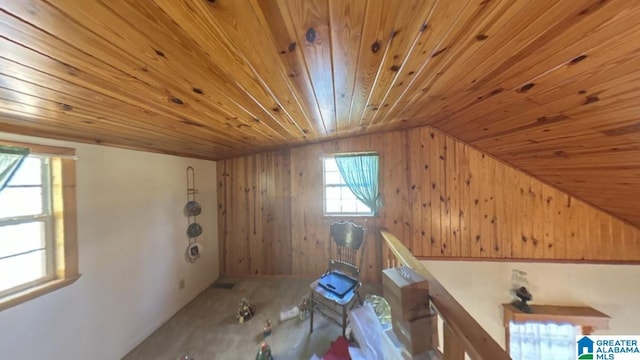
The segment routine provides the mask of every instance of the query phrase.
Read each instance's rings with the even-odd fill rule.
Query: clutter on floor
[[[265,342],[263,342],[260,346],[259,350],[256,356],[256,360],[271,360],[273,359],[270,346]]]
[[[243,323],[249,320],[253,317],[255,313],[255,309],[253,305],[245,298],[242,298],[238,307],[237,313],[236,316],[237,320],[239,323]]]
[[[419,354],[420,349],[414,348],[414,353],[400,340],[392,326],[399,322],[392,315],[398,314],[398,320],[406,321],[414,336],[411,340],[415,343],[426,342],[436,346],[437,339],[427,341],[428,331],[413,333],[413,329],[420,323],[412,316],[404,320],[402,311],[398,312],[385,298],[374,294],[381,294],[382,286],[365,284],[364,288],[370,287],[363,304],[347,309],[349,323],[345,337],[339,336],[341,330],[322,317],[318,317],[317,332],[309,333],[310,300],[307,281],[268,279],[249,279],[241,282],[232,289],[211,289],[175,316],[178,322],[191,325],[187,336],[181,338],[181,333],[173,333],[179,328],[172,324],[165,326],[139,349],[130,354],[125,359],[132,360],[148,358],[162,358],[157,354],[185,354],[175,360],[192,360],[203,358],[218,358],[222,353],[227,358],[252,358],[268,360],[279,359],[324,359],[379,360],[431,359],[432,352]],[[209,313],[211,317],[193,316],[219,307],[213,301],[223,300],[224,308],[234,308],[237,304],[237,312],[233,314],[219,314],[215,311]],[[286,305],[281,307],[273,299],[281,299]],[[407,303],[407,299],[399,296],[397,303]],[[430,319],[424,321],[427,329],[433,324]],[[249,297],[259,305],[260,311],[249,301]],[[424,300],[415,303],[424,308]],[[202,345],[202,336],[207,336],[207,341]],[[279,313],[281,321],[273,320]],[[180,339],[180,341],[166,341],[166,339]]]
[[[343,337],[338,337],[335,341],[331,343],[331,347],[329,349],[324,355],[322,359],[325,360],[351,360],[349,353],[349,342]]]
[[[300,320],[306,320],[310,315],[311,307],[310,300],[308,297],[304,297],[306,298],[303,298],[301,303],[299,306],[299,314]]]
[[[267,338],[272,332],[272,328],[271,321],[268,319],[267,319],[263,328],[263,334],[264,338]]]
[[[300,309],[296,306],[295,305],[293,306],[285,307],[281,310],[280,315],[280,320],[281,322],[298,317],[300,313]]]

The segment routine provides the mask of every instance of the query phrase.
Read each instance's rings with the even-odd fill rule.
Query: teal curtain
[[[340,172],[348,187],[355,195],[356,197],[366,205],[376,214],[379,206],[379,193],[378,186],[379,175],[378,154],[366,153],[368,154],[336,154],[335,159]]]
[[[29,149],[18,147],[0,145],[0,192],[4,189],[29,153]]]

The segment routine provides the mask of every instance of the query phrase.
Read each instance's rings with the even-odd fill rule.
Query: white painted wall
[[[640,335],[640,265],[603,265],[581,264],[530,263],[463,261],[421,261],[427,268],[456,299],[496,341],[504,347],[505,336],[501,304],[511,302],[509,291],[511,284],[512,269],[519,269],[526,272],[533,298],[532,304],[572,305],[590,306],[612,317],[609,330],[599,330],[594,333],[599,335],[612,334],[624,335],[629,334]]]
[[[15,307],[0,311],[0,355],[1,359],[68,360],[82,359],[103,360],[120,359],[216,279],[219,275],[218,258],[216,162],[89,145],[41,139],[0,133],[0,139],[72,147],[79,158],[77,165],[77,194],[79,257],[81,278],[72,285]],[[200,239],[204,246],[203,256],[194,264],[188,263],[183,256],[187,245],[186,229],[188,222],[182,211],[187,200],[186,166],[194,166],[196,175],[197,197],[203,209],[198,219],[204,230]],[[185,289],[179,290],[179,279],[185,279]]]

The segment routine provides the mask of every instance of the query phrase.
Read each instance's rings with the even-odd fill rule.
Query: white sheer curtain
[[[528,323],[517,323],[511,322],[509,326],[510,334],[510,355],[513,360],[575,360],[576,356],[576,335],[581,334],[581,328],[570,324],[542,323],[526,322]]]

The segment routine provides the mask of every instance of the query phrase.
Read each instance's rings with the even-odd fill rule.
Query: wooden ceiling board
[[[197,137],[207,133],[206,124],[194,122],[203,112],[189,114],[189,109],[182,113],[172,108],[166,94],[156,94],[147,84],[142,84],[137,80],[124,73],[115,71],[110,67],[102,67],[100,72],[94,72],[90,70],[103,66],[102,62],[48,36],[43,39],[29,36],[30,29],[24,29],[24,32],[13,32],[13,28],[7,26],[2,29],[22,41],[23,46],[0,38],[0,46],[7,51],[0,55],[0,71],[7,74],[66,93],[72,93],[91,102],[106,103],[113,109],[126,106],[130,103],[142,108],[154,127],[158,127],[158,120],[166,117],[170,111],[178,116],[178,120],[167,123],[172,132],[179,123],[198,127],[198,131],[183,127],[185,133]],[[66,62],[57,60],[45,55],[44,51],[57,51],[64,52]],[[14,19],[0,13],[0,23],[5,25]],[[157,111],[153,95],[164,111]],[[136,94],[143,93],[147,98],[140,97],[139,102]],[[127,88],[133,87],[133,91],[123,88],[122,84],[127,84]],[[214,142],[215,138],[210,136],[208,140]],[[220,139],[229,139],[221,134]],[[15,59],[5,59],[4,55]],[[113,103],[109,98],[114,96]],[[240,130],[227,130],[231,132]],[[222,144],[227,146],[232,143]],[[219,131],[218,125],[215,131]],[[131,113],[130,117],[136,114]]]
[[[270,149],[428,124],[633,224],[640,225],[640,91],[640,3],[626,0],[524,1],[494,0],[148,0],[82,0],[0,0],[0,130],[18,133],[210,159],[223,159]],[[442,144],[442,156],[458,156],[464,161],[476,161],[463,154],[449,154],[447,144]],[[429,139],[412,139],[418,145]]]
[[[467,3],[465,7],[460,10],[460,5],[449,1],[437,1],[432,8],[425,20],[419,25],[417,33],[419,34],[415,49],[402,65],[399,71],[401,80],[389,90],[388,100],[379,111],[379,118],[383,121],[399,121],[404,122],[408,119],[398,115],[418,98],[427,93],[430,88],[428,84],[444,74],[442,70],[452,59],[456,59],[458,52],[464,49],[473,51],[475,40],[468,40],[478,23],[484,22],[489,14],[495,11],[500,11],[502,3],[497,2]],[[437,94],[430,92],[425,98],[426,102],[430,102]],[[455,46],[462,42],[466,42],[465,46]]]
[[[236,86],[228,86],[234,83],[223,70],[211,71],[211,64],[200,60],[206,56],[199,51],[200,47],[192,43],[182,44],[176,41],[170,41],[150,25],[161,23],[157,21],[139,28],[140,21],[133,23],[119,15],[118,9],[110,9],[107,5],[92,7],[90,12],[82,7],[73,6],[74,2],[70,0],[64,10],[68,16],[82,22],[85,28],[100,18],[104,25],[96,28],[96,35],[113,43],[116,49],[126,54],[138,54],[136,61],[141,63],[153,59],[153,65],[148,66],[146,73],[153,74],[152,68],[158,72],[152,81],[169,93],[168,99],[178,98],[183,104],[192,107],[197,111],[215,112],[217,107],[229,106],[224,120],[237,120],[235,114],[251,113],[236,128],[250,127],[263,135],[263,140],[283,135],[281,123],[272,121],[270,113],[250,99],[241,102],[236,99],[244,99],[245,89],[240,89]],[[194,87],[210,94],[218,102],[199,101],[198,93],[192,91]],[[187,61],[177,66],[169,60],[173,56],[183,56]],[[99,59],[104,58],[98,51],[94,56]],[[262,120],[257,122],[253,119],[263,115]],[[126,62],[120,69],[128,71]],[[228,102],[224,101],[226,94],[231,95]],[[135,2],[141,6],[145,2]],[[205,83],[200,85],[197,79]],[[135,14],[134,10],[126,13]],[[171,79],[171,83],[164,80]],[[56,31],[57,27],[50,30]]]

